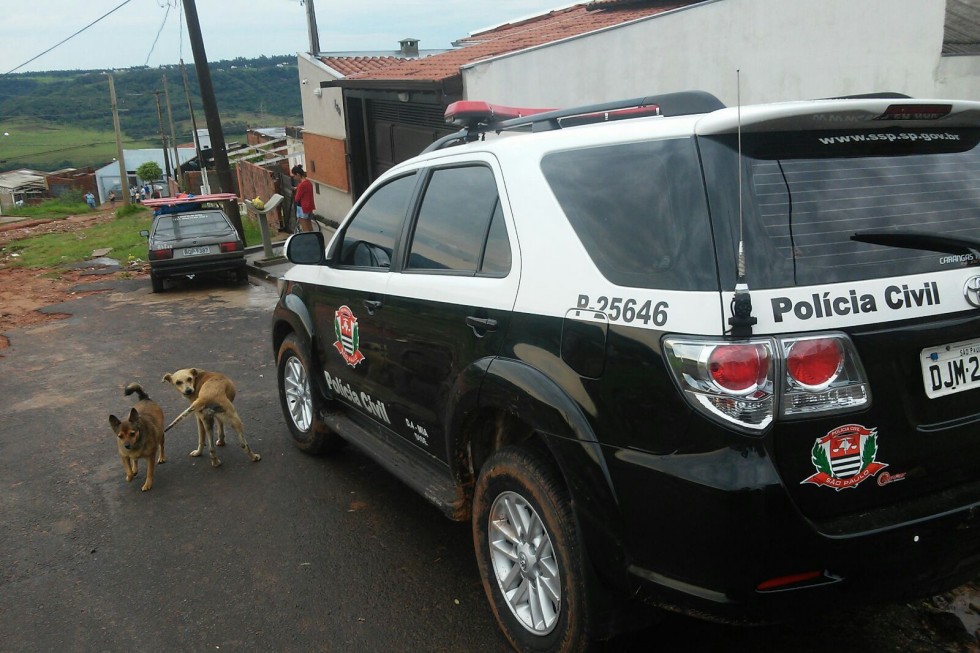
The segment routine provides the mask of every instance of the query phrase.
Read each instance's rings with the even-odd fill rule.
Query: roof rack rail
[[[473,101],[463,101],[450,104],[445,113],[447,122],[464,126],[459,131],[439,139],[426,148],[423,153],[434,151],[462,142],[470,142],[480,139],[488,131],[498,132],[528,128],[533,132],[554,130],[577,125],[655,115],[666,116],[677,116],[711,112],[726,107],[716,96],[703,91],[684,91],[554,110],[538,109],[521,109]]]

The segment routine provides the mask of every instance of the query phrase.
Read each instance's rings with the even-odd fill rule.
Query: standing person
[[[301,231],[308,232],[312,231],[312,213],[314,208],[313,189],[312,183],[307,177],[306,173],[301,164],[297,164],[291,169],[292,175],[298,182],[294,193],[294,203],[296,207],[297,220]]]
[[[86,202],[90,209],[95,209],[96,207],[95,198],[94,194],[88,191],[84,196]]]

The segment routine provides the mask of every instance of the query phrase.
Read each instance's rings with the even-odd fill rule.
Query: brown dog
[[[165,463],[164,442],[164,417],[162,409],[144,392],[140,384],[132,383],[125,388],[124,395],[136,393],[139,398],[126,420],[121,420],[114,415],[109,415],[109,422],[116,436],[119,455],[125,470],[126,482],[131,481],[138,472],[138,459],[144,458],[148,459],[146,480],[141,489],[145,491],[152,489],[155,467],[155,463]]]
[[[220,373],[191,368],[187,368],[165,375],[161,381],[170,383],[191,402],[189,407],[167,426],[167,431],[192,411],[196,415],[198,428],[198,447],[189,454],[195,457],[202,455],[206,436],[211,464],[215,468],[222,464],[215,454],[214,429],[215,420],[218,424],[218,445],[224,445],[224,428],[227,424],[237,433],[241,447],[253,462],[261,459],[260,455],[252,451],[244,436],[243,424],[232,402],[236,395],[236,389],[231,379]]]

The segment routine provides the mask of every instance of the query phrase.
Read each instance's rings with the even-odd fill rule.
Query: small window
[[[491,221],[482,263],[480,269],[480,274],[488,276],[506,276],[511,266],[511,252],[502,210],[498,199]]]
[[[396,179],[376,190],[361,206],[346,228],[339,250],[339,261],[341,265],[386,269],[390,268],[392,255],[397,237],[400,232],[416,180],[413,173]]]
[[[472,274],[476,273],[483,258],[492,219],[499,210],[497,188],[492,171],[483,165],[438,169],[432,173],[418,215],[407,266],[409,270],[433,270]],[[498,229],[490,235],[497,239],[493,246],[492,265],[501,265],[501,247],[507,247],[506,257],[509,265],[509,249],[501,215]]]

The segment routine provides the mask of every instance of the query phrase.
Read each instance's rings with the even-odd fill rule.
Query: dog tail
[[[124,393],[127,396],[136,393],[140,400],[148,400],[149,396],[145,392],[142,387],[139,383],[134,382],[126,386]]]

